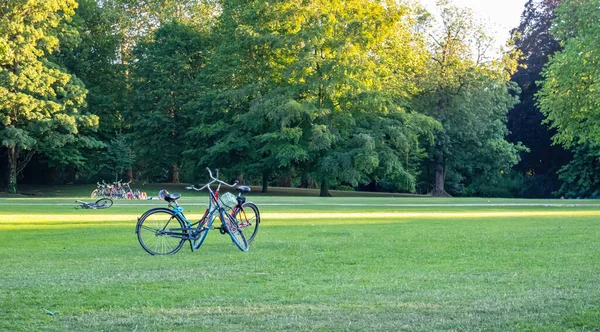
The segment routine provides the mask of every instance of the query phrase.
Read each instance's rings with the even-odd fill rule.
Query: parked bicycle
[[[131,190],[130,183],[133,181],[129,181],[129,182],[122,184],[121,189],[121,193],[122,197],[121,198],[129,199],[133,199],[134,198],[134,194],[132,188]]]
[[[229,234],[234,244],[242,251],[248,251],[249,243],[255,238],[260,222],[260,216],[259,211],[255,204],[248,202],[242,194],[250,192],[250,188],[246,186],[239,186],[237,181],[233,184],[228,184],[217,177],[213,176],[211,170],[207,168],[211,181],[199,189],[191,185],[187,189],[200,191],[205,189],[209,190],[209,198],[208,207],[201,219],[193,223],[188,220],[183,213],[183,209],[176,201],[182,196],[178,194],[166,194],[164,198],[168,203],[168,208],[154,208],[144,213],[138,220],[136,227],[136,234],[143,249],[153,255],[165,255],[174,254],[180,250],[186,241],[190,242],[191,251],[197,250],[205,240],[209,230],[217,229],[223,234]],[[239,190],[238,196],[229,193],[219,196],[221,184]],[[218,227],[214,227],[213,222],[216,215],[222,224]],[[214,192],[211,187],[215,183],[219,184]]]
[[[110,192],[110,185],[106,184],[103,180],[103,185],[98,182],[97,183],[97,189],[93,190],[90,196],[91,198],[95,198],[108,197]]]

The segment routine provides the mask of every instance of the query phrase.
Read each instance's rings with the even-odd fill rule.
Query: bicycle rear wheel
[[[243,251],[247,251],[249,247],[245,236],[242,230],[238,225],[236,218],[235,218],[226,212],[222,209],[220,211],[220,217],[222,225],[230,236],[233,242],[239,249]]]
[[[170,209],[157,209],[142,216],[138,222],[137,227],[137,233],[139,242],[144,250],[153,255],[169,255],[178,252],[182,247],[184,243],[184,223],[176,217],[176,216]]]
[[[260,222],[260,214],[258,209],[256,205],[250,202],[245,202],[241,208],[236,209],[233,215],[236,219],[239,226],[243,231],[249,245],[253,241],[257,233]]]
[[[103,209],[111,207],[113,205],[113,201],[111,199],[107,198],[103,198],[98,200],[93,204],[96,206],[96,209]]]

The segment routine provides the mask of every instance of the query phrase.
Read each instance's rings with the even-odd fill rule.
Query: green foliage
[[[53,60],[66,68],[84,82],[88,90],[86,101],[87,105],[87,111],[98,116],[101,120],[98,127],[97,138],[107,142],[113,138],[115,132],[120,132],[124,126],[123,121],[123,113],[127,107],[127,92],[126,67],[118,62],[118,51],[121,41],[121,36],[112,32],[119,21],[119,16],[115,11],[109,10],[108,1],[103,7],[95,0],[78,0],[79,5],[69,26],[78,32],[78,40],[76,44],[69,43],[62,39],[60,52],[52,55]]]
[[[523,145],[508,143],[505,138],[508,133],[506,127],[506,112],[517,102],[504,82],[491,80],[486,77],[482,77],[471,86],[453,98],[453,114],[445,120],[444,137],[447,160],[446,167],[461,175],[462,179],[461,183],[468,185],[471,181],[485,181],[501,171],[511,169],[519,160],[519,153],[527,150]]]
[[[540,109],[546,117],[545,122],[557,131],[552,140],[556,143],[574,149],[573,160],[559,171],[559,177],[564,183],[556,194],[571,197],[595,197],[599,195],[598,189],[600,181],[597,175],[599,157],[598,152],[600,127],[595,119],[600,115],[600,100],[598,96],[600,77],[600,52],[597,41],[599,36],[600,16],[597,9],[600,4],[597,0],[576,1],[566,0],[556,9],[556,25],[551,33],[559,40],[562,50],[553,55],[542,74],[543,80],[539,83],[543,86],[537,94]]]
[[[410,95],[416,88],[414,74],[424,62],[422,41],[413,31],[416,15],[403,5],[359,1],[333,2],[254,2],[249,6],[245,2],[225,1],[217,35],[226,42],[218,46],[207,71],[208,81],[220,88],[208,96],[211,101],[199,115],[200,125],[190,134],[201,144],[210,145],[204,148],[197,146],[190,153],[200,159],[202,164],[217,160],[240,164],[238,172],[256,172],[268,174],[295,168],[301,173],[308,173],[324,185],[346,183],[353,186],[386,176],[410,179],[414,177],[412,165],[402,165],[406,154],[421,154],[417,139],[430,137],[436,123],[429,118],[405,111]],[[410,180],[404,190],[414,190],[414,180]]]
[[[467,186],[465,188],[460,194],[469,197],[498,197],[511,198],[522,197],[524,189],[526,188],[527,179],[521,173],[515,172],[502,172],[492,176],[482,177],[478,177]]]
[[[483,31],[483,27],[476,24],[470,12],[452,6],[446,1],[440,1],[441,17],[441,26],[431,38],[431,58],[422,80],[423,91],[413,100],[413,108],[438,120],[444,128],[435,133],[435,144],[429,145],[430,157],[425,163],[424,168],[433,170],[433,178],[425,180],[433,185],[431,191],[436,196],[448,195],[446,185],[451,194],[458,194],[462,187],[479,178],[483,180],[503,170],[508,170],[519,161],[519,152],[526,150],[522,145],[507,143],[506,114],[518,101],[515,96],[517,88],[508,82],[506,71],[514,67],[514,54],[505,57],[501,62],[488,60],[484,52],[491,41]]]
[[[74,165],[91,178],[107,172],[133,174],[152,181],[178,181],[180,171],[188,178],[200,179],[205,167],[220,168],[224,178],[263,182],[264,190],[270,182],[309,187],[320,186],[322,195],[328,195],[328,188],[352,188],[361,185],[382,186],[393,190],[414,192],[421,177],[428,175],[426,169],[439,164],[454,178],[453,187],[467,185],[513,166],[522,147],[506,143],[506,110],[516,102],[504,71],[514,69],[514,55],[492,62],[478,52],[489,46],[489,40],[468,14],[441,1],[444,31],[437,31],[425,22],[428,15],[411,3],[388,1],[295,1],[190,0],[180,1],[82,0],[74,13],[74,2],[65,2],[54,27],[40,45],[47,48],[35,56],[52,74],[66,68],[80,79],[65,76],[59,79],[71,101],[63,109],[74,118],[55,117],[32,128],[17,127],[4,133],[2,142],[19,142],[19,149],[33,149],[47,155],[51,167]],[[98,117],[102,120],[95,134],[84,128],[83,122],[95,129]],[[426,35],[432,34],[435,44],[427,45]],[[83,83],[89,90],[85,108]],[[44,135],[29,135],[34,128]],[[96,116],[85,117],[82,109]],[[23,161],[32,156],[21,154]],[[49,8],[59,3],[51,0]]]
[[[80,129],[98,126],[98,117],[84,113],[86,91],[81,81],[68,74],[60,67],[48,60],[47,56],[56,51],[59,45],[58,35],[70,40],[76,34],[64,24],[72,15],[77,3],[73,0],[64,1],[51,0],[47,1],[14,1],[0,3],[0,10],[3,14],[0,18],[0,120],[2,124],[0,135],[2,145],[8,151],[8,177],[9,191],[16,192],[17,173],[25,166],[19,163],[19,152],[25,150],[34,151],[47,155],[52,163],[81,165],[83,158],[78,150],[82,147],[94,147],[100,145],[95,140],[81,136]],[[30,153],[22,162],[26,164],[31,157]]]
[[[541,86],[537,83],[541,78],[541,73],[550,56],[560,49],[559,43],[551,33],[552,23],[555,8],[563,0],[530,0],[526,4],[521,17],[521,23],[513,32],[515,43],[515,48],[521,51],[523,55],[518,70],[513,74],[512,79],[521,88],[520,101],[508,114],[509,141],[514,143],[521,142],[530,149],[530,153],[521,153],[521,160],[515,169],[526,175],[528,179],[524,197],[551,197],[553,192],[561,186],[556,173],[558,169],[568,163],[571,158],[570,153],[561,146],[552,144],[552,137],[555,132],[542,123],[544,116],[539,110],[535,96]]]
[[[130,122],[132,132],[131,139],[140,166],[145,172],[147,177],[165,182],[165,171],[170,168],[179,169],[184,161],[182,153],[187,145],[184,136],[191,124],[191,117],[185,106],[194,100],[198,93],[197,76],[205,65],[206,59],[210,53],[210,43],[205,35],[192,26],[174,22],[164,25],[155,32],[153,41],[141,43],[135,50],[137,61],[133,66],[132,78],[134,94]]]
[[[131,167],[135,159],[130,150],[129,146],[122,135],[113,138],[107,146],[106,153],[103,154],[98,168],[100,174],[109,174],[117,181],[124,173],[127,169]]]
[[[562,196],[569,198],[576,198],[589,197],[596,198],[600,197],[600,149],[595,146],[586,145],[577,146],[574,150],[574,156],[572,161],[560,169],[559,173],[559,177],[564,183],[556,194]]]
[[[555,143],[568,147],[587,143],[597,146],[600,142],[600,122],[596,121],[600,113],[600,54],[598,43],[600,27],[600,0],[565,0],[556,10],[556,26],[553,32],[564,48],[553,56],[543,73],[542,89],[537,94],[541,111],[546,115],[546,123],[557,130],[557,134],[553,138]]]

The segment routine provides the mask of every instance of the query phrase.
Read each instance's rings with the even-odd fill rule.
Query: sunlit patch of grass
[[[26,224],[34,222],[62,222],[66,223],[75,222],[81,222],[85,221],[90,222],[107,221],[105,222],[116,221],[136,221],[139,215],[129,214],[96,214],[92,215],[78,214],[49,214],[45,215],[29,214],[0,214],[0,218],[2,218],[0,225],[6,222],[17,224],[18,223]]]
[[[0,230],[6,231],[25,230],[59,229],[84,229],[95,228],[118,227],[129,227],[133,229],[135,227],[135,223],[112,222],[99,223],[97,222],[81,222],[59,223],[51,222],[53,223],[43,223],[39,224],[33,223],[26,224],[18,223],[0,223]]]
[[[332,212],[310,213],[261,213],[262,221],[279,220],[308,220],[317,224],[329,224],[328,219],[344,220],[349,224],[353,224],[356,220],[377,219],[378,221],[368,223],[388,223],[384,219],[404,219],[427,218],[431,219],[482,218],[518,218],[541,217],[579,217],[600,216],[600,210],[575,211],[571,210],[557,210],[553,211],[484,211],[462,212],[404,212],[400,211],[394,212]],[[103,222],[126,221],[136,222],[140,214],[103,214],[99,211],[93,214],[84,211],[78,214],[48,214],[44,215],[34,214],[0,214],[0,226],[4,224],[22,224],[56,222],[68,223],[77,222]],[[191,221],[199,220],[204,214],[186,214],[187,219]]]

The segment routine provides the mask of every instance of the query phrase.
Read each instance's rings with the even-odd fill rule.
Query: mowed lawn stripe
[[[261,214],[262,227],[277,226],[328,225],[371,225],[400,223],[415,219],[466,219],[503,218],[562,217],[566,223],[570,217],[600,217],[600,210],[590,210],[578,211],[568,210],[566,211],[485,211],[461,212],[457,211],[443,212],[334,212],[308,213],[282,213],[273,212]],[[84,211],[80,214],[0,214],[0,230],[39,229],[81,228],[108,227],[134,227],[140,214],[104,214],[97,210],[91,213]],[[204,215],[200,214],[186,214],[187,219],[194,223]]]
[[[261,213],[261,220],[297,220],[308,219],[316,221],[320,219],[370,219],[391,218],[395,219],[410,218],[480,218],[513,217],[517,218],[540,217],[567,217],[590,216],[600,216],[600,210],[596,210],[574,211],[485,211],[463,212],[404,212],[400,211],[396,212],[331,212],[309,213],[279,213],[275,212]],[[113,221],[135,221],[142,215],[138,214],[90,214],[86,215],[80,214],[49,214],[45,215],[37,214],[0,214],[0,225],[7,224],[24,224],[32,222],[80,222],[84,221],[93,222],[104,221],[108,222]],[[189,221],[199,220],[204,214],[185,214]]]

